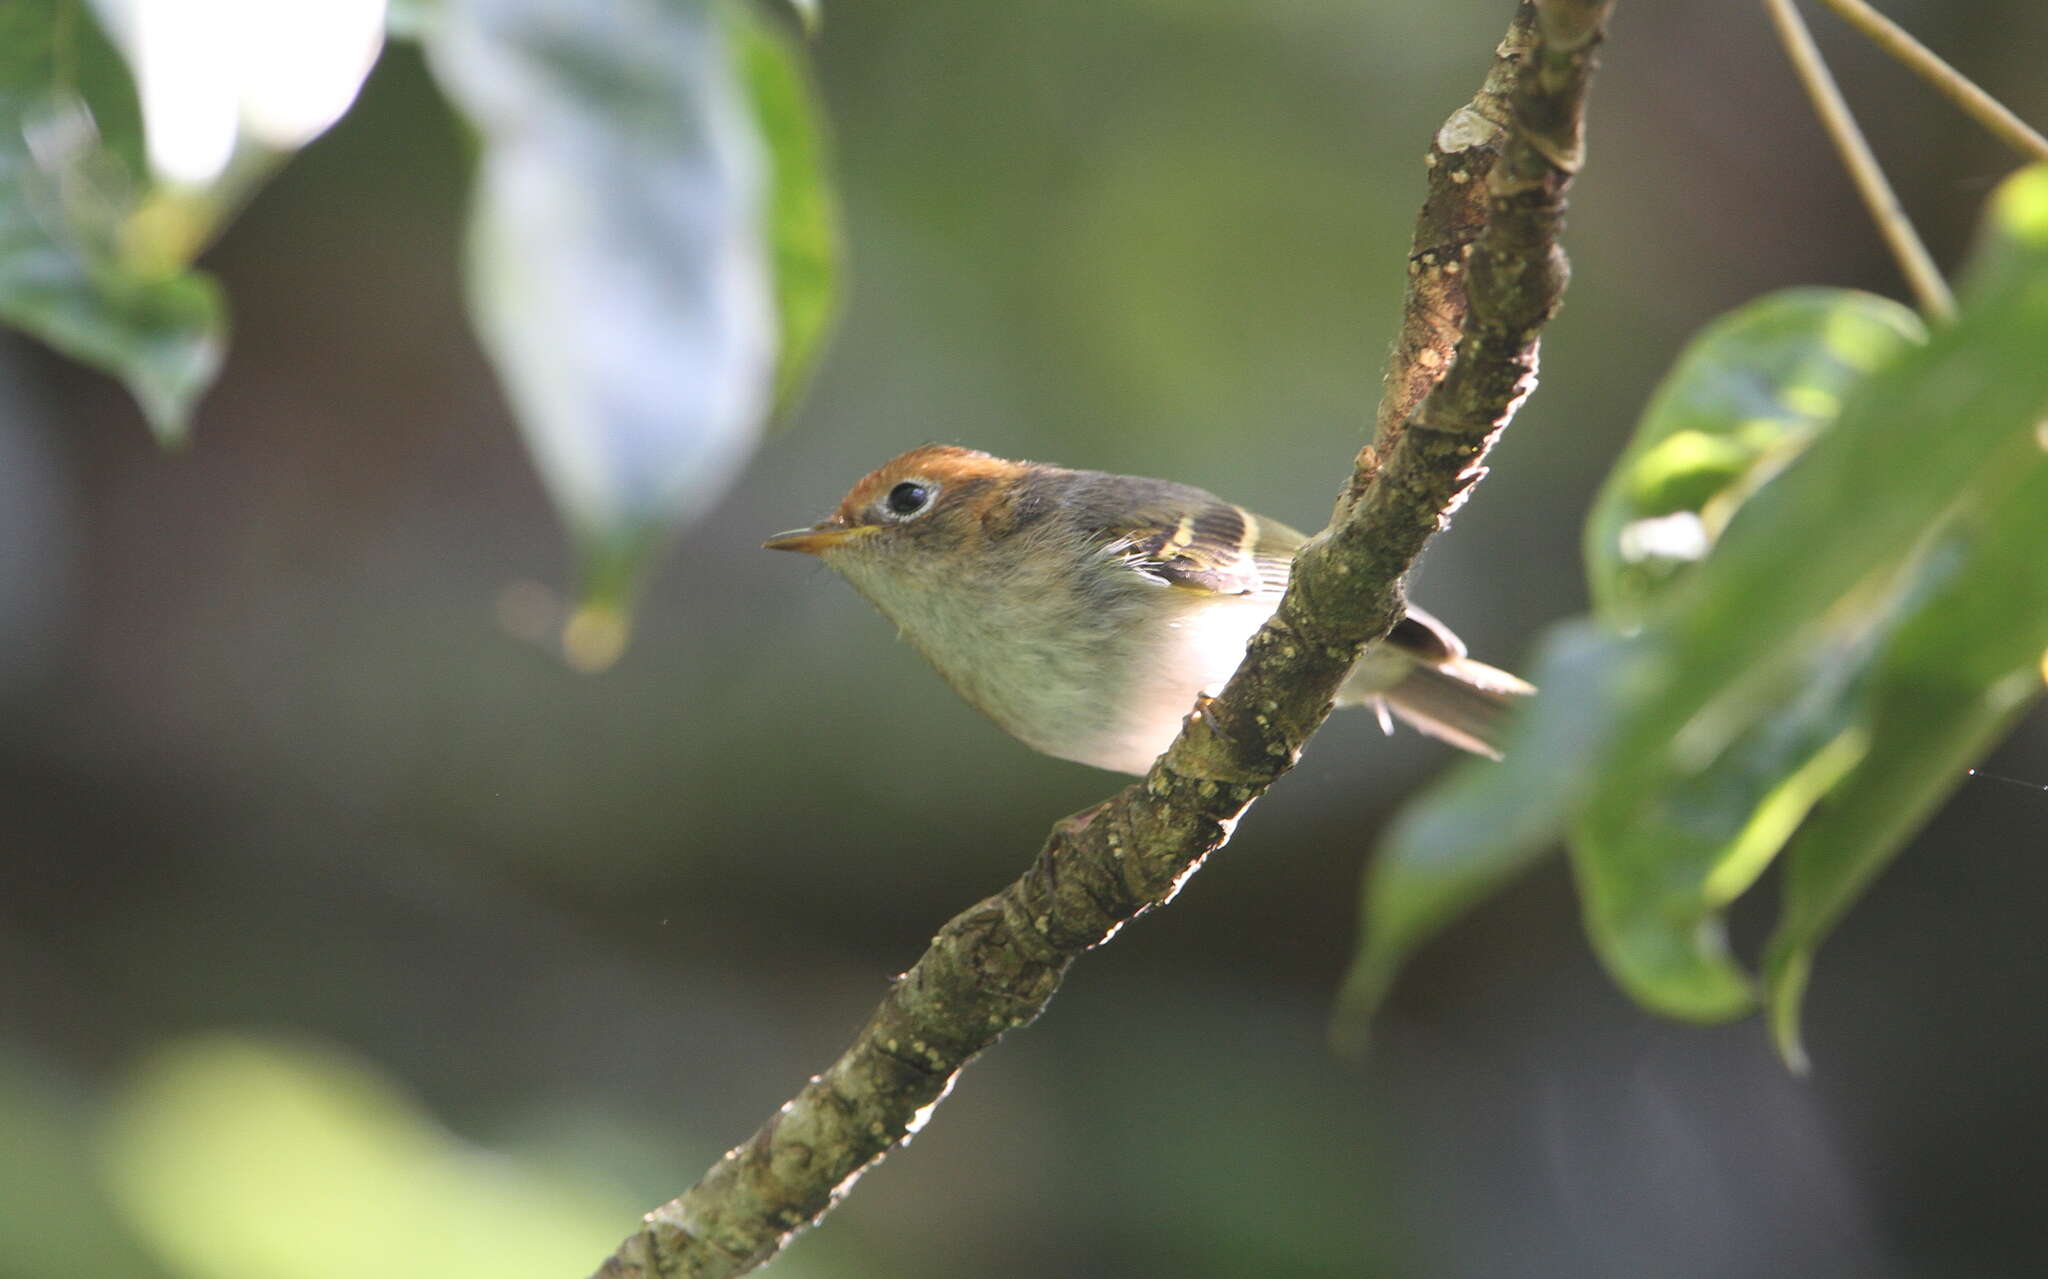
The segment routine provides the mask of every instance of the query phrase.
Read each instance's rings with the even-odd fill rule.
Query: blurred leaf
[[[225,348],[225,308],[211,278],[184,268],[186,257],[158,252],[168,206],[151,201],[141,167],[141,123],[126,72],[82,5],[61,0],[12,0],[0,9],[0,318],[78,360],[123,379],[160,439],[168,443],[184,438],[193,404],[217,373]]]
[[[251,0],[91,0],[112,39],[122,50],[139,89],[150,169],[167,191],[192,197],[206,212],[200,220],[213,229],[287,155],[323,133],[352,105],[384,44],[385,0],[294,0],[290,5]]]
[[[2042,472],[2048,462],[2048,235],[2048,189],[2029,173],[2002,190],[1961,318],[1920,346],[1908,319],[1862,296],[1809,290],[1764,300],[1713,326],[1668,381],[1596,509],[1587,549],[1609,627],[1565,629],[1535,671],[1542,693],[1524,710],[1499,768],[1469,764],[1399,819],[1369,877],[1366,941],[1348,982],[1341,1032],[1352,1036],[1412,947],[1539,854],[1564,825],[1593,945],[1616,978],[1641,1004],[1672,1015],[1712,1021],[1753,1007],[1753,984],[1727,954],[1720,914],[1798,833],[1784,929],[1771,954],[1771,1000],[1789,1053],[1799,987],[1818,936],[2037,686],[2045,633]],[[1681,573],[1676,559],[1647,572],[1621,548],[1631,523],[1699,512],[1702,562]]]
[[[1572,823],[1570,840],[1583,908],[1597,949],[1639,1002],[1668,1015],[1707,1022],[1734,1017],[1753,1007],[1752,983],[1727,953],[1721,911],[1753,883],[1807,813],[1859,758],[1867,743],[1852,727],[1847,683],[1859,664],[1848,643],[1817,650],[1802,673],[1809,678],[1778,712],[1755,723],[1699,772],[1669,777],[1660,791],[1644,796],[1600,786]]]
[[[1370,1020],[1385,998],[1400,967],[1427,941],[1558,845],[1568,813],[1588,783],[1593,759],[1603,741],[1617,682],[1611,676],[1630,646],[1590,623],[1579,620],[1552,630],[1530,672],[1542,694],[1527,704],[1511,726],[1502,761],[1467,760],[1402,810],[1367,865],[1359,949],[1339,997],[1331,1037],[1340,1052],[1355,1054],[1364,1048]]]
[[[1846,909],[2039,694],[2041,657],[2048,644],[2048,462],[2037,466],[2031,481],[1993,511],[1979,513],[1942,569],[1941,584],[1890,638],[1878,660],[1863,715],[1872,747],[1787,846],[1779,925],[1765,956],[1764,975],[1773,1036],[1788,1064],[1803,1070],[1805,1059],[1798,1032],[1799,1009],[1814,951]]]
[[[1872,744],[1870,752],[1788,844],[1779,926],[1766,952],[1763,977],[1774,1039],[1789,1065],[1802,1070],[1806,1061],[1798,1030],[1800,1004],[1815,950],[1838,918],[2038,695],[2048,638],[2048,427],[2037,420],[2038,448],[2022,465],[2016,486],[1999,501],[1965,510],[1944,544],[1929,556],[1924,596],[1888,637],[1874,664],[1863,713]],[[1986,243],[1972,269],[1972,288],[1996,290],[2002,277],[2031,278],[2031,289],[2048,291],[2048,167],[2036,167],[2007,181],[1992,202]]]
[[[388,35],[402,39],[421,39],[435,21],[440,9],[440,0],[389,0],[386,11],[386,30]]]
[[[2003,277],[1984,280],[1955,323],[1886,365],[1850,394],[1840,420],[1740,507],[1708,560],[1672,586],[1644,637],[1662,652],[1629,702],[1601,766],[1600,785],[1574,829],[1573,854],[1594,946],[1619,981],[1641,1002],[1661,1010],[1704,1020],[1735,1015],[1750,1005],[1750,990],[1721,947],[1717,910],[1759,874],[1804,813],[1869,743],[1829,733],[1849,723],[1844,708],[1829,709],[1820,674],[1869,642],[1920,585],[1925,550],[1960,518],[2004,505],[2042,462],[2038,428],[2048,406],[2048,251],[2013,256]],[[1751,820],[1739,819],[1745,793],[1756,800]]]
[[[572,663],[602,666],[623,646],[631,597],[670,527],[705,510],[721,494],[754,448],[774,377],[775,325],[762,206],[763,156],[716,16],[702,0],[628,0],[598,7],[567,7],[544,0],[445,0],[423,37],[436,77],[481,133],[482,151],[470,236],[469,282],[473,320],[514,407],[536,464],[571,532],[580,559],[584,608],[565,638]]]
[[[779,334],[775,403],[777,413],[787,412],[800,394],[827,337],[837,309],[840,247],[837,212],[829,183],[823,119],[798,51],[749,4],[732,5],[731,37],[756,124],[768,154],[770,166],[766,232],[770,243]],[[816,6],[803,6],[807,24],[816,20]]]
[[[1734,510],[1839,412],[1845,393],[1904,349],[1925,340],[1925,328],[1909,308],[1876,295],[1841,289],[1800,288],[1764,296],[1714,321],[1692,342],[1657,388],[1628,447],[1609,474],[1589,516],[1584,538],[1588,577],[1598,614],[1611,624],[1625,626],[1640,618],[1666,584],[1709,552]]]
[[[789,0],[791,7],[797,14],[807,34],[815,35],[821,26],[823,21],[822,0]]]
[[[629,1205],[537,1168],[459,1142],[367,1065],[322,1048],[245,1037],[218,1036],[183,1041],[157,1052],[140,1065],[108,1124],[106,1151],[110,1181],[126,1215],[172,1266],[193,1279],[450,1279],[584,1274],[610,1250],[633,1217]]]
[[[79,1138],[89,1121],[88,1101],[61,1082],[59,1074],[13,1046],[0,1042],[0,1132],[5,1134],[7,1156],[0,1160],[0,1274],[15,1276],[91,1276],[95,1279],[155,1279],[165,1273],[110,1216],[107,1198],[89,1148]]]
[[[2048,164],[2038,164],[2019,171],[2001,183],[1988,204],[1985,224],[1964,276],[1964,292],[1974,291],[2021,268],[2025,259],[2048,246]]]

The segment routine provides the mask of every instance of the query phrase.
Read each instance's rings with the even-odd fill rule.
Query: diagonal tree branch
[[[1387,397],[1373,443],[1362,450],[1329,526],[1302,548],[1280,608],[1251,642],[1244,663],[1219,696],[1195,706],[1178,737],[1142,782],[1056,824],[1031,867],[1013,884],[947,922],[915,965],[894,983],[844,1054],[677,1199],[653,1211],[597,1272],[600,1279],[736,1276],[757,1267],[833,1206],[864,1170],[918,1130],[968,1060],[1043,1010],[1071,961],[1141,913],[1163,904],[1229,836],[1242,813],[1294,762],[1356,658],[1403,614],[1403,578],[1421,549],[1484,474],[1483,457],[1533,386],[1538,339],[1567,282],[1566,260],[1557,245],[1567,188],[1579,165],[1584,99],[1612,0],[1523,0],[1481,93],[1446,122],[1430,152],[1429,197],[1421,214],[1403,326],[1386,374]]]

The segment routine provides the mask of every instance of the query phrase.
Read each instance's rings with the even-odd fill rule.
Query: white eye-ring
[[[928,510],[939,489],[935,484],[919,480],[906,480],[894,486],[885,497],[882,504],[885,513],[891,518],[897,520],[909,520]]]

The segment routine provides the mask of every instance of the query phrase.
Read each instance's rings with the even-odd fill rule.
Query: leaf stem
[[[1826,5],[1886,53],[1929,84],[2000,141],[2031,161],[2048,162],[2048,140],[2011,110],[1949,64],[1902,27],[1863,0],[1823,0]]]
[[[1935,321],[1952,319],[1955,307],[1952,293],[1904,211],[1853,116],[1793,0],[1764,0],[1786,52],[1880,233],[1897,262],[1922,311]]]

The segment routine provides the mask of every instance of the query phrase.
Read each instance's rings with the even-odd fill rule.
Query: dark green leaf
[[[779,331],[775,400],[778,412],[788,411],[803,389],[836,315],[840,248],[837,213],[829,181],[823,121],[798,51],[749,4],[733,5],[732,37],[755,121],[768,154],[770,164],[767,232],[771,253]],[[806,22],[815,20],[816,8],[806,8]]]
[[[212,279],[184,268],[184,256],[158,252],[167,224],[182,221],[175,204],[151,199],[141,167],[141,128],[127,74],[81,4],[52,0],[15,0],[0,9],[0,317],[67,354],[124,380],[161,440],[174,443],[185,435],[192,406],[217,373],[225,345],[225,307]]]
[[[1964,521],[2010,502],[2043,457],[2037,429],[2048,406],[2048,250],[2013,255],[2003,276],[1985,280],[1953,324],[1891,362],[1851,393],[1838,422],[1741,506],[1707,561],[1671,587],[1644,635],[1661,657],[1645,667],[1600,769],[1601,785],[1575,827],[1574,855],[1595,947],[1623,985],[1650,1006],[1706,1019],[1746,1008],[1749,988],[1718,947],[1717,911],[1763,868],[1804,812],[1870,743],[1867,728],[1850,735],[1840,710],[1828,711],[1817,673],[1880,635],[1924,589],[1926,550]],[[1752,821],[1740,821],[1744,785],[1757,803]],[[1797,699],[1804,687],[1820,705]]]
[[[1753,1006],[1752,982],[1725,952],[1720,914],[1792,839],[1785,923],[1768,959],[1768,991],[1782,1044],[1796,1052],[1796,1004],[1813,948],[1838,914],[2038,688],[2048,633],[2048,479],[2048,361],[2048,180],[2036,171],[2006,186],[1958,322],[1915,347],[1912,326],[1884,306],[1822,293],[1774,298],[1718,325],[1671,381],[1606,495],[1588,550],[1595,573],[1608,572],[1604,614],[1618,630],[1584,628],[1537,666],[1542,692],[1524,713],[1500,768],[1466,767],[1401,818],[1370,876],[1367,939],[1347,988],[1345,1033],[1383,994],[1396,965],[1422,939],[1536,855],[1565,826],[1595,948],[1623,986],[1652,1009],[1709,1020]],[[1631,521],[1687,510],[1716,514],[1710,555],[1688,571],[1629,577],[1617,532]],[[1743,427],[1788,400],[1795,406],[1745,443]],[[1764,374],[1715,365],[1756,360]],[[1844,405],[1831,424],[1826,398]]]
[[[1807,812],[1861,755],[1866,740],[1851,727],[1850,683],[1859,666],[1859,639],[1815,649],[1779,710],[1752,725],[1698,772],[1674,774],[1649,795],[1599,786],[1570,826],[1573,863],[1589,931],[1611,970],[1639,1002],[1668,1015],[1709,1022],[1740,1015],[1754,1006],[1750,981],[1727,953],[1720,913],[1759,876]]]
[[[2039,693],[2041,652],[2048,648],[2048,566],[2040,551],[2048,542],[2048,465],[2042,465],[2032,482],[1959,536],[1941,572],[1943,583],[1891,638],[1878,662],[1863,715],[1871,749],[1788,845],[1779,926],[1765,957],[1765,987],[1774,1038],[1789,1064],[1804,1068],[1797,1019],[1813,953],[1838,918],[1964,777],[1968,766],[1994,745]]]
[[[1714,321],[1688,347],[1653,396],[1629,446],[1610,473],[1589,517],[1584,538],[1588,577],[1599,616],[1623,626],[1640,618],[1666,584],[1705,556],[1742,500],[1838,414],[1844,393],[1904,349],[1925,340],[1925,328],[1910,310],[1888,299],[1847,289],[1799,288],[1765,296]]]
[[[670,527],[709,508],[751,453],[769,402],[777,344],[764,215],[765,159],[719,23],[707,2],[642,0],[571,9],[546,0],[444,0],[423,37],[435,74],[481,134],[482,152],[470,241],[470,308],[543,477],[568,524],[582,564],[584,611],[569,639],[571,661],[596,667],[617,654],[633,592]]]
[[[1765,992],[1775,1040],[1790,1065],[1805,1064],[1798,1029],[1800,1003],[1815,950],[1844,911],[2039,693],[2048,638],[2048,435],[2044,434],[2013,489],[1994,502],[1968,508],[1926,562],[1921,598],[1888,637],[1873,666],[1861,716],[1871,745],[1866,756],[1793,838],[1787,849],[1779,926],[1764,959]],[[2048,168],[2035,168],[2009,181],[1994,201],[1989,243],[1973,269],[1976,289],[1998,290],[2000,277],[2031,274],[2033,291],[2048,290]],[[1930,422],[1929,434],[1938,439],[1949,423]]]

